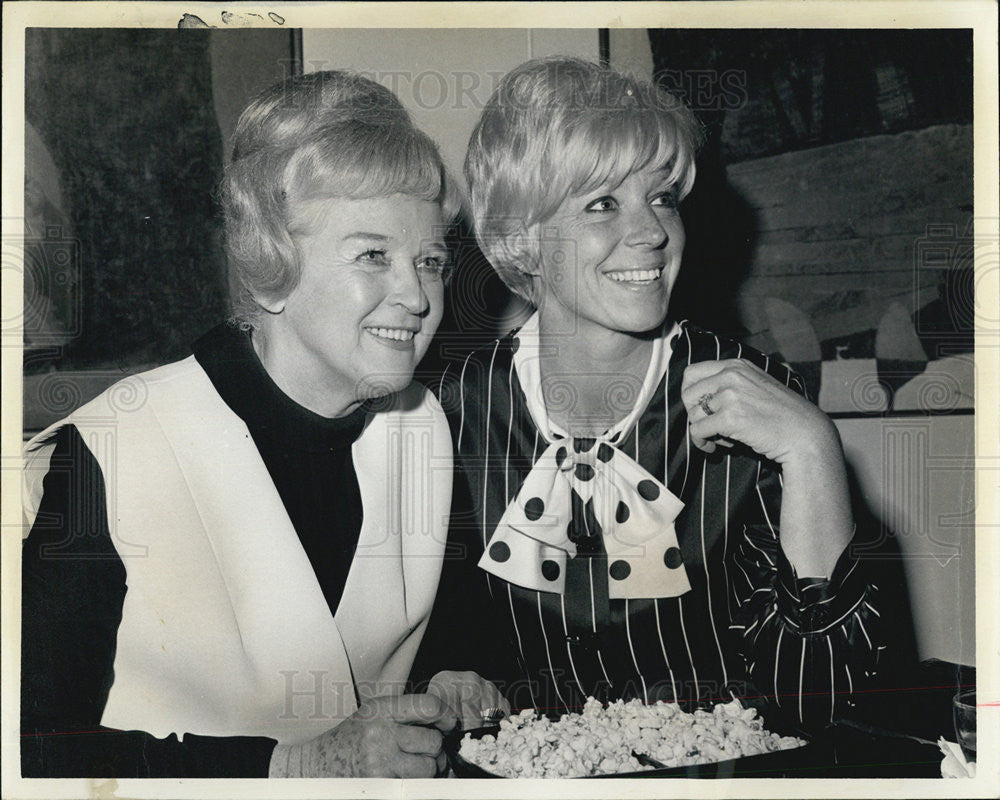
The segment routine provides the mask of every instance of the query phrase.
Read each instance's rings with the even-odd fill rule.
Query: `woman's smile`
[[[380,343],[395,349],[405,350],[414,349],[414,338],[419,329],[407,328],[377,327],[365,327],[364,330]]]
[[[601,273],[617,285],[633,290],[652,285],[659,281],[663,273],[664,268],[661,264],[653,267],[635,268],[616,270],[609,270]]]

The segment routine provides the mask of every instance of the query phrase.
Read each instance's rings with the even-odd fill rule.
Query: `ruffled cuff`
[[[841,623],[864,601],[867,588],[867,583],[857,558],[852,555],[849,543],[841,554],[829,579],[809,578],[799,578],[779,545],[777,549],[777,604],[779,613],[790,626],[801,634],[823,633]]]

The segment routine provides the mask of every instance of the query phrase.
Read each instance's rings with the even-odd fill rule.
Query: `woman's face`
[[[426,352],[443,314],[444,276],[448,255],[444,242],[441,210],[437,203],[402,195],[364,199],[335,198],[313,201],[301,209],[301,217],[310,221],[308,233],[294,235],[301,264],[301,280],[285,299],[264,304],[267,311],[255,340],[263,365],[283,391],[302,405],[327,417],[349,412],[363,400],[403,389],[411,381],[414,369]]]
[[[543,318],[565,330],[584,333],[593,328],[619,332],[642,333],[658,327],[665,321],[672,288],[680,267],[685,236],[678,210],[676,188],[669,183],[667,170],[634,171],[617,186],[605,185],[584,195],[569,195],[552,218],[540,225],[541,241],[540,307]]]

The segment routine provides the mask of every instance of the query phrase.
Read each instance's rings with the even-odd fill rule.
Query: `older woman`
[[[830,719],[874,669],[878,653],[876,592],[847,548],[853,527],[839,436],[829,419],[804,397],[802,383],[783,363],[668,315],[671,291],[681,266],[685,232],[677,207],[693,185],[700,130],[690,111],[655,85],[584,61],[560,58],[525,63],[502,79],[471,138],[466,164],[478,241],[506,285],[537,308],[524,326],[448,370],[439,386],[467,484],[469,511],[454,517],[451,534],[466,560],[447,563],[441,598],[458,586],[467,598],[478,591],[480,604],[465,600],[466,630],[483,631],[480,662],[458,642],[453,654],[503,680],[514,705],[551,709],[578,709],[587,697],[702,702],[763,693],[798,722]],[[515,668],[504,676],[499,667],[505,646]],[[462,625],[443,611],[434,625]]]
[[[451,490],[449,432],[437,401],[411,378],[441,318],[448,257],[442,236],[457,206],[434,144],[414,126],[394,95],[372,81],[344,72],[324,72],[287,81],[253,100],[239,121],[222,189],[237,324],[220,324],[193,345],[193,356],[121,382],[30,442],[26,477],[30,532],[23,545],[22,771],[26,776],[433,776],[444,768],[441,740],[460,714],[501,703],[493,688],[472,676],[438,675],[427,695],[402,693],[436,590]]]

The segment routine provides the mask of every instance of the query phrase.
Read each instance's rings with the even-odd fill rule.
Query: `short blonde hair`
[[[529,61],[507,74],[493,93],[471,137],[465,165],[477,241],[499,275],[513,292],[532,303],[536,302],[530,273],[537,272],[541,256],[536,227],[551,217],[570,194],[584,193],[607,183],[617,185],[631,173],[648,167],[669,169],[669,180],[678,187],[678,200],[687,195],[695,179],[695,155],[703,139],[701,124],[680,100],[648,80],[577,58],[554,57]]]
[[[220,185],[233,320],[244,328],[253,328],[262,310],[256,298],[285,298],[299,282],[301,267],[291,234],[310,222],[296,210],[307,201],[325,197],[366,198],[402,194],[439,203],[446,223],[453,221],[461,207],[458,191],[446,172],[436,145],[415,126],[394,93],[372,80],[348,71],[325,71],[299,76],[275,85],[252,100],[240,116],[234,135],[233,156]]]

